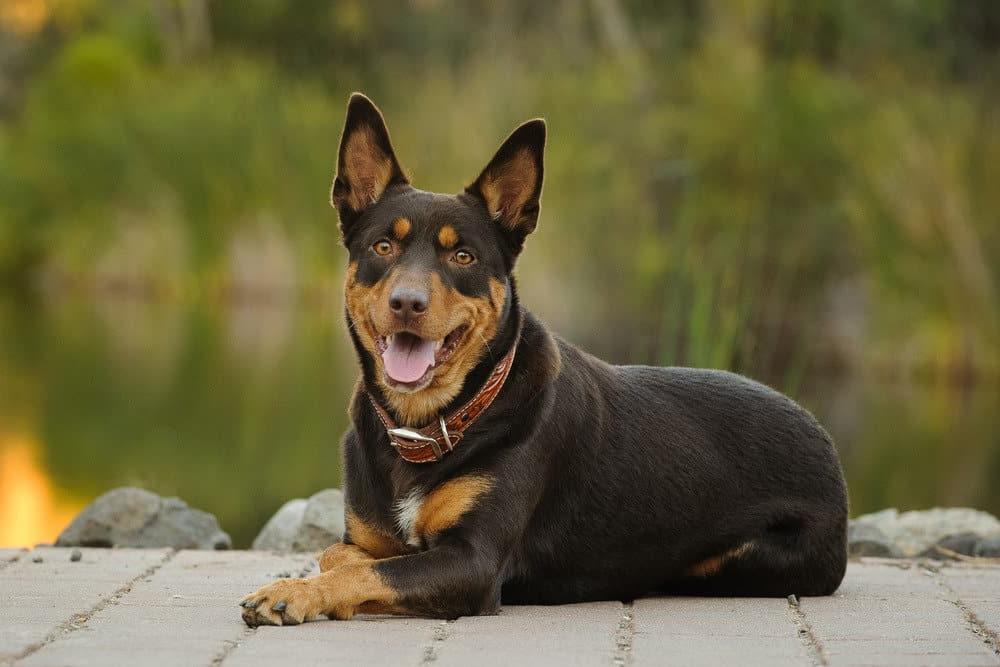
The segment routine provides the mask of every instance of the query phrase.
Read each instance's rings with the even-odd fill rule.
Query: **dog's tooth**
[[[436,351],[440,350],[443,344],[444,340],[445,339],[440,339],[435,342],[435,351]]]

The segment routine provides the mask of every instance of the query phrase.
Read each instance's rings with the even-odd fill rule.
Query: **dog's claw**
[[[287,606],[286,602],[282,601],[277,603],[272,607],[272,611],[281,612],[285,610]]]

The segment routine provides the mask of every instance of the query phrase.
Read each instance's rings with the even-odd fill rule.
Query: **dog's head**
[[[424,424],[460,393],[469,372],[477,365],[505,318],[511,297],[510,273],[526,237],[536,227],[543,176],[544,120],[532,120],[520,126],[508,137],[476,180],[457,196],[425,192],[411,186],[394,153],[382,114],[367,97],[355,93],[349,101],[331,199],[340,216],[341,235],[350,257],[345,286],[346,312],[356,345],[390,405],[406,424]]]

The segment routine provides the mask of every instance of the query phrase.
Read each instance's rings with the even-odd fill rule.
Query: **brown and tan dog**
[[[346,619],[360,612],[446,617],[495,612],[502,602],[546,604],[635,597],[655,592],[776,596],[829,594],[837,588],[845,571],[847,495],[838,459],[829,437],[806,411],[776,391],[732,373],[699,369],[611,366],[556,338],[519,303],[512,271],[526,238],[536,227],[543,177],[544,121],[529,121],[514,131],[475,181],[458,196],[435,194],[413,188],[399,166],[382,116],[370,100],[356,93],[349,102],[332,195],[350,260],[345,283],[346,318],[362,371],[351,407],[352,428],[343,441],[346,514],[345,540],[322,553],[319,576],[273,582],[241,602],[247,624],[292,625],[320,617]]]

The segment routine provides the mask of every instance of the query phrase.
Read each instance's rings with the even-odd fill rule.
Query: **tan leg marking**
[[[348,544],[338,543],[332,545],[322,552],[318,560],[320,572],[326,572],[346,564],[373,560],[373,557],[367,552],[355,544]]]
[[[347,563],[313,577],[305,579],[283,579],[263,587],[243,601],[243,620],[251,627],[262,625],[293,625],[327,616],[332,619],[347,620],[362,609],[368,613],[407,613],[395,604],[399,594],[385,582],[374,568],[374,561]]]
[[[352,512],[348,511],[346,519],[347,533],[352,543],[356,545],[373,559],[382,559],[405,554],[409,552],[406,546],[393,537],[387,534],[379,528],[365,521]]]
[[[726,563],[734,559],[741,557],[750,551],[753,547],[752,541],[747,543],[716,556],[701,561],[688,568],[685,573],[688,576],[701,577],[705,577],[713,575],[719,572]]]
[[[477,499],[493,487],[494,478],[484,475],[467,475],[447,481],[436,488],[424,499],[414,524],[414,531],[417,535],[426,536],[437,534],[457,524],[461,517],[473,507]]]

